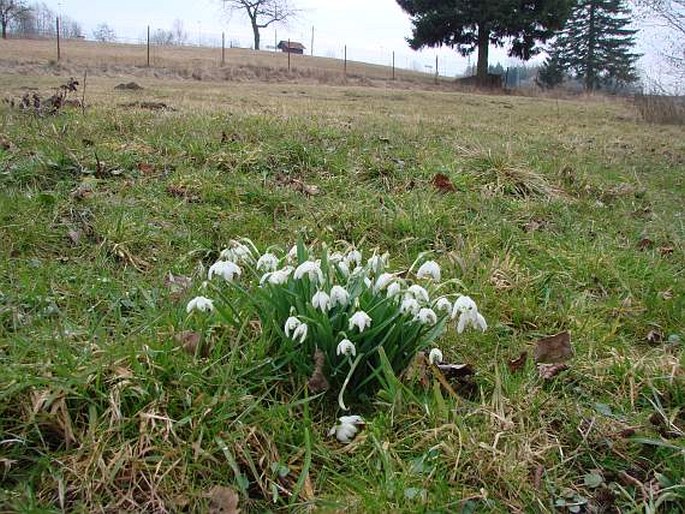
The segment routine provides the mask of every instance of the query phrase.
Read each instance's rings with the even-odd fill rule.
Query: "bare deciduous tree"
[[[112,42],[116,40],[116,35],[113,29],[106,23],[102,23],[97,26],[93,32],[93,37],[96,41],[101,42]]]
[[[248,17],[252,27],[254,38],[254,50],[260,50],[260,29],[265,28],[272,24],[284,22],[296,16],[297,10],[292,7],[287,0],[223,0],[225,8],[231,11],[243,11]]]
[[[28,9],[22,0],[0,0],[0,25],[1,37],[6,40],[7,36],[7,26],[12,20],[20,16]]]
[[[670,48],[665,57],[679,75],[685,78],[685,0],[637,0],[636,4],[656,16],[658,23],[669,31],[672,36],[670,39]]]

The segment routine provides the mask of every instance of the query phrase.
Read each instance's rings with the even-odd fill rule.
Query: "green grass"
[[[281,86],[254,85],[226,88],[162,82],[146,84],[148,98],[173,103],[176,113],[122,109],[106,78],[89,83],[90,108],[41,119],[1,105],[0,135],[13,144],[0,153],[0,506],[9,511],[204,511],[212,485],[227,485],[239,492],[243,511],[307,510],[365,512],[554,512],[558,500],[587,499],[588,512],[681,512],[685,497],[684,279],[683,218],[685,137],[679,128],[645,125],[620,101],[557,102],[540,99],[370,89],[302,86],[298,97],[280,95]],[[475,394],[456,400],[434,383],[427,390],[390,381],[374,401],[355,406],[368,425],[347,448],[326,435],[338,415],[335,395],[308,399],[301,379],[274,365],[256,327],[207,326],[186,316],[185,305],[203,279],[198,265],[210,266],[231,238],[250,237],[259,246],[345,239],[369,251],[376,247],[391,251],[391,268],[408,266],[420,251],[433,250],[448,276],[459,277],[491,325],[487,333],[450,334],[439,343],[449,362],[467,362],[475,368]],[[576,352],[569,369],[550,381],[541,381],[532,362],[514,374],[505,365],[539,337],[569,329]],[[201,330],[210,350],[206,358],[187,354],[173,338],[185,329]],[[176,299],[163,280],[168,273],[193,277],[195,288]],[[457,192],[440,193],[430,183],[436,172],[449,176]],[[311,197],[293,186],[292,178],[320,190]],[[16,76],[0,80],[10,93],[21,87]],[[603,484],[585,484],[589,474],[600,474]],[[663,334],[663,341],[647,342],[651,330]]]

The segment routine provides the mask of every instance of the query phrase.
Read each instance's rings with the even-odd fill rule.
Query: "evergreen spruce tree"
[[[543,89],[552,89],[559,85],[563,82],[565,73],[563,68],[555,57],[548,57],[544,64],[541,66],[535,79],[536,84]]]
[[[633,52],[636,30],[628,28],[631,22],[629,9],[622,0],[579,0],[574,8],[563,30],[550,49],[550,61],[556,64],[576,78],[581,80],[586,91],[591,91],[604,87],[617,87],[635,82],[638,78],[635,64],[640,55]]]

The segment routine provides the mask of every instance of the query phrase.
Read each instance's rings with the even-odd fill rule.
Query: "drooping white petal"
[[[301,264],[295,269],[293,277],[297,280],[302,279],[306,274],[312,282],[316,282],[320,283],[323,282],[323,275],[320,266],[320,262],[306,261]]]
[[[256,265],[256,269],[261,271],[270,272],[275,271],[278,267],[279,260],[277,256],[271,253],[266,253],[258,258]]]
[[[437,322],[437,315],[432,309],[428,308],[421,308],[415,317],[416,321],[417,321],[425,325],[435,325]]]
[[[313,296],[311,300],[312,306],[316,309],[318,309],[325,313],[331,308],[331,297],[325,292],[319,289]]]
[[[404,314],[410,313],[411,314],[416,315],[419,311],[421,309],[420,305],[416,299],[410,296],[405,296],[400,306],[400,312]]]
[[[284,330],[286,337],[291,337],[291,333],[299,326],[303,323],[295,316],[290,316],[286,321],[284,325]]]
[[[211,280],[214,275],[222,276],[227,282],[233,281],[234,277],[242,275],[242,270],[238,265],[233,262],[220,260],[215,263],[209,268],[208,273],[208,278]]]
[[[237,241],[233,240],[230,243],[229,247],[225,248],[220,254],[220,259],[232,261],[237,263],[246,262],[253,262],[252,252],[249,247]]]
[[[190,313],[194,310],[205,312],[212,311],[214,308],[213,301],[210,299],[203,296],[197,296],[189,301],[186,308],[187,313]]]
[[[384,290],[396,279],[395,275],[388,273],[382,273],[377,279],[374,286],[374,291],[379,292]]]
[[[478,311],[477,306],[475,302],[468,296],[459,296],[455,302],[453,307],[452,314],[452,318],[454,318],[459,314],[464,312],[473,311],[471,310]]]
[[[429,303],[429,297],[428,293],[425,288],[417,284],[414,284],[407,289],[407,294],[410,295],[420,302],[425,303]]]
[[[342,307],[346,307],[349,302],[349,294],[346,289],[339,285],[335,285],[331,288],[330,297],[330,304],[332,308],[338,305]]]
[[[421,279],[428,278],[433,280],[439,283],[441,276],[441,271],[439,265],[434,261],[430,260],[423,263],[419,268],[417,272],[417,278]]]
[[[329,436],[335,435],[339,442],[346,444],[352,441],[358,431],[358,427],[364,424],[364,420],[359,416],[344,416],[338,419],[338,423],[329,430]]]
[[[336,351],[336,355],[347,355],[356,356],[356,348],[354,344],[348,339],[343,339],[337,346]]]
[[[442,362],[443,360],[443,354],[440,349],[436,348],[432,348],[429,354],[429,359],[428,359],[430,364],[438,364]]]
[[[451,314],[453,307],[452,303],[447,298],[443,297],[441,297],[436,301],[435,305],[435,309],[438,311],[446,312],[447,314]]]
[[[350,317],[349,322],[349,331],[356,327],[360,333],[370,326],[372,321],[371,317],[365,312],[360,310],[356,312]]]
[[[395,281],[395,282],[390,283],[387,287],[387,292],[386,294],[388,298],[391,298],[396,296],[400,294],[401,292],[401,285],[400,283]]]
[[[344,261],[350,266],[353,262],[356,266],[360,266],[362,262],[362,256],[360,251],[355,249],[345,254]]]
[[[302,343],[306,339],[308,332],[308,324],[301,322],[295,329],[292,335],[292,338],[294,341]]]

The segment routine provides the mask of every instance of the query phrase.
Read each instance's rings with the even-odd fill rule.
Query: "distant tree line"
[[[51,9],[44,3],[38,3],[28,4],[18,0],[0,0],[0,24],[2,31],[2,38],[6,38],[8,34],[18,35],[24,37],[55,37],[57,28],[56,21],[58,14]],[[84,36],[81,24],[67,16],[60,16],[60,36],[64,38],[79,38]]]

